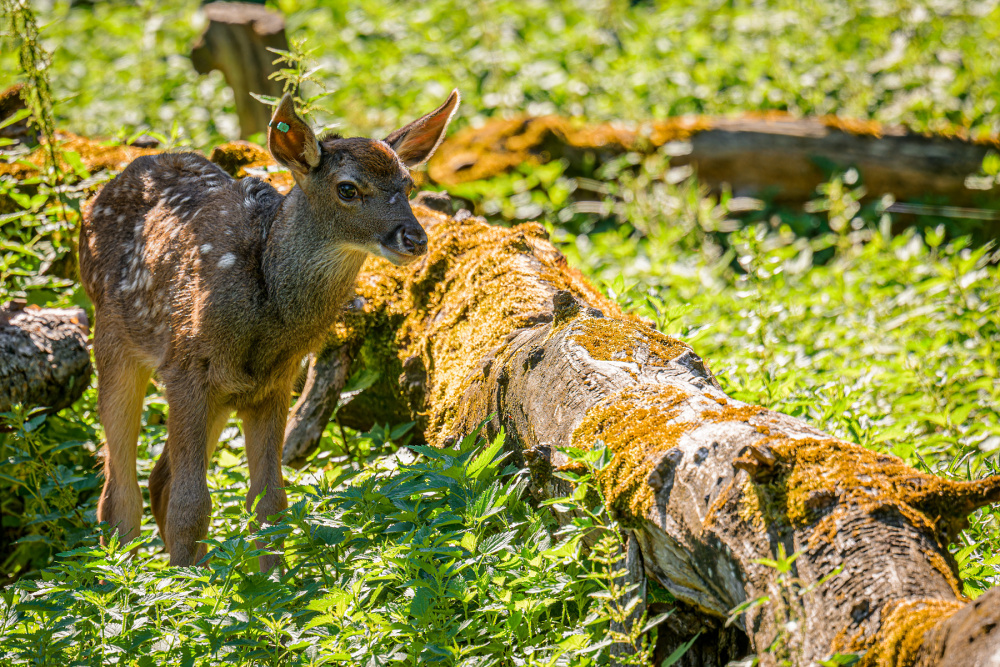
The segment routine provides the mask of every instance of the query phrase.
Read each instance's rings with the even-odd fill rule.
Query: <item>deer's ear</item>
[[[415,167],[429,159],[444,137],[446,129],[460,102],[460,96],[457,89],[452,91],[446,102],[439,108],[423,117],[391,133],[384,141],[393,148],[407,167]]]
[[[285,94],[275,109],[268,131],[268,148],[275,160],[287,167],[294,173],[304,174],[320,164],[320,149],[315,135],[307,123],[296,114],[291,94]]]

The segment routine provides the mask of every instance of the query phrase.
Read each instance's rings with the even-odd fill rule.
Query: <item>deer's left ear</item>
[[[275,109],[268,130],[268,147],[275,160],[287,167],[295,174],[303,175],[320,164],[319,144],[310,126],[297,115],[291,95],[285,94]]]
[[[460,94],[456,88],[441,107],[421,118],[391,133],[384,141],[396,152],[407,167],[415,167],[429,159],[443,139],[448,125],[460,103]]]

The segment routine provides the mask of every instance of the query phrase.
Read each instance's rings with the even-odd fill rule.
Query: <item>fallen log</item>
[[[960,136],[922,135],[868,121],[835,117],[797,118],[783,114],[748,114],[741,117],[680,117],[627,125],[621,123],[587,124],[556,116],[491,120],[481,127],[464,129],[442,145],[427,167],[432,180],[445,186],[497,176],[522,164],[566,160],[572,175],[629,151],[649,153],[671,142],[687,142],[688,146],[671,159],[672,166],[693,165],[700,180],[717,192],[727,185],[735,195],[766,196],[783,203],[800,204],[814,198],[817,186],[829,178],[825,168],[858,168],[870,196],[877,197],[889,192],[899,201],[945,200],[958,206],[977,206],[996,199],[998,189],[982,190],[968,187],[967,177],[978,172],[988,150],[1000,148],[998,138],[976,142]]]
[[[962,595],[955,563],[947,548],[975,508],[1000,500],[1000,477],[962,484],[916,471],[897,459],[833,438],[803,421],[731,399],[723,393],[705,362],[686,344],[657,331],[600,295],[547,240],[543,227],[532,223],[506,229],[462,213],[453,218],[417,205],[414,210],[430,235],[428,256],[404,269],[372,258],[360,276],[354,305],[332,332],[328,350],[354,350],[352,366],[380,372],[369,401],[363,393],[341,409],[339,419],[361,428],[402,415],[416,421],[426,441],[445,446],[486,419],[491,435],[503,427],[514,460],[531,471],[530,494],[539,501],[568,491],[552,471],[571,465],[559,448],[604,445],[614,453],[614,461],[597,476],[610,503],[639,547],[644,572],[676,596],[683,611],[663,635],[678,643],[685,629],[708,629],[691,651],[705,665],[723,665],[743,647],[760,654],[777,639],[802,665],[838,653],[862,653],[865,665],[956,665],[975,655],[1000,654],[1000,628],[978,619],[995,616],[996,593],[983,597],[989,613],[975,613]],[[794,629],[778,622],[775,605],[754,607],[736,619],[743,641],[722,626],[731,608],[764,595],[796,604],[801,617]],[[774,559],[781,551],[801,554],[792,567],[804,587],[843,570],[813,593],[798,597],[761,558]],[[325,398],[306,391],[301,400],[316,403]],[[288,430],[304,427],[296,414]]]
[[[79,308],[63,309],[23,308],[23,303],[15,303],[0,308],[0,412],[9,411],[13,405],[22,404],[28,407],[44,407],[57,411],[70,405],[81,396],[89,384],[92,372],[87,344],[88,321],[85,311]]]

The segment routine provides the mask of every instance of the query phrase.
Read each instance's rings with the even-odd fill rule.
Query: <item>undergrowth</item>
[[[505,464],[502,433],[490,443],[472,433],[449,451],[417,446],[364,467],[334,467],[297,479],[289,488],[292,504],[279,523],[252,534],[253,515],[242,506],[248,480],[242,468],[215,465],[209,478],[216,507],[205,567],[170,568],[153,552],[153,540],[145,529],[139,558],[131,558],[114,537],[102,548],[92,533],[81,546],[62,553],[37,577],[0,589],[0,657],[6,664],[64,665],[253,664],[282,665],[591,665],[608,664],[608,649],[615,640],[634,644],[642,661],[652,648],[641,624],[628,636],[609,631],[612,620],[624,618],[637,603],[630,588],[620,586],[620,529],[600,503],[592,509],[581,494],[553,501],[583,517],[558,530],[549,511],[534,509],[522,498],[527,474]],[[284,539],[285,567],[283,573],[257,574],[254,537]],[[581,557],[583,536],[600,536],[593,561]],[[593,455],[579,463],[593,467]]]
[[[419,4],[398,1],[275,0],[270,4],[286,14],[288,34],[322,46],[316,78],[332,91],[319,122],[340,122],[350,133],[389,133],[458,87],[464,97],[457,124],[477,123],[493,115],[557,113],[597,120],[640,120],[684,114],[783,111],[798,115],[831,114],[905,124],[918,131],[966,132],[978,138],[1000,132],[999,52],[990,46],[1000,38],[1000,8],[995,0],[780,0],[764,3],[741,0],[680,1],[480,0],[470,3],[436,0]],[[144,129],[161,131],[176,122],[193,146],[204,148],[239,135],[233,99],[219,71],[199,78],[186,55],[205,24],[198,0],[73,3],[68,0],[37,0],[38,13],[53,47],[52,86],[57,98],[74,97],[59,109],[59,125],[88,136],[127,134]],[[0,56],[0,85],[14,58]]]

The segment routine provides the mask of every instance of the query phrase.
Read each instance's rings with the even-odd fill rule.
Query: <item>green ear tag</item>
[[[287,133],[290,128],[288,124],[284,122],[278,122],[277,127],[278,130],[284,133]]]

